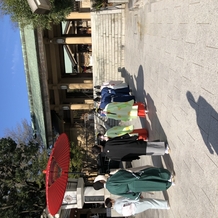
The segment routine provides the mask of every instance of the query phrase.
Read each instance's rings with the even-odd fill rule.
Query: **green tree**
[[[9,217],[13,218],[20,218],[39,217],[45,207],[45,179],[41,172],[46,166],[47,158],[47,152],[44,152],[40,147],[38,143],[34,143],[31,141],[27,144],[18,144],[12,139],[10,137],[6,138],[0,138],[0,178],[1,182],[0,189],[0,217],[3,218]]]
[[[85,153],[84,149],[80,146],[75,144],[72,142],[71,141],[70,156],[70,172],[82,172],[84,157],[85,159]],[[76,178],[82,176],[78,174],[69,174],[69,177],[72,178]]]
[[[0,0],[0,6],[1,14],[7,15],[11,15],[11,20],[16,23],[19,23],[20,26],[23,27],[27,25],[32,24],[34,28],[43,28],[49,29],[51,26],[51,24],[58,24],[65,19],[68,14],[73,11],[73,4],[74,0],[47,0],[50,2],[51,8],[50,12],[46,14],[38,14],[32,13],[32,12],[28,3],[27,0]]]

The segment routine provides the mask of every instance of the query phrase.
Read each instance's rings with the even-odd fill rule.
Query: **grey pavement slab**
[[[218,86],[218,1],[214,0],[148,0],[142,1],[130,0],[125,10],[125,40],[124,55],[125,67],[121,73],[130,86],[137,100],[147,103],[149,113],[146,119],[137,119],[132,122],[136,127],[146,127],[149,131],[149,140],[159,139],[168,141],[172,151],[170,155],[161,157],[141,156],[141,160],[133,161],[133,167],[150,164],[160,167],[165,167],[176,173],[176,186],[171,187],[165,192],[155,192],[153,196],[149,193],[144,193],[146,197],[166,198],[170,200],[171,210],[149,210],[137,216],[141,218],[145,217],[172,218],[218,218],[218,212]]]

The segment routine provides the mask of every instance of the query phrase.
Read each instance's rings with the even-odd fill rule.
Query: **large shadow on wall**
[[[206,146],[211,154],[218,154],[218,114],[210,104],[201,96],[200,95],[196,101],[190,91],[186,92],[187,100],[188,100],[191,107],[195,110],[196,116],[196,121],[203,139]]]

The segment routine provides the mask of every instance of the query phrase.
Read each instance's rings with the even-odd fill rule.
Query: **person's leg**
[[[133,134],[137,133],[138,135],[138,139],[140,139],[147,140],[148,138],[148,131],[146,129],[142,128],[143,129],[135,129],[129,134]]]
[[[142,198],[144,199],[140,199],[138,203],[137,201],[135,204],[136,208],[136,214],[139,213],[140,213],[146,210],[151,209],[169,209],[168,202],[169,201],[156,199],[146,198]]]
[[[154,156],[157,155],[155,156],[160,155],[164,155],[166,150],[166,143],[164,142],[147,142],[146,156],[147,155],[152,155]]]
[[[128,84],[124,83],[119,83],[121,84],[116,84],[110,87],[116,90],[117,89],[119,89],[128,88],[129,91],[129,88]]]
[[[125,87],[117,89],[112,89],[112,92],[110,92],[116,95],[125,95],[125,94],[129,95],[130,90],[128,86],[126,87]]]
[[[127,102],[133,100],[135,101],[135,97],[130,95],[117,95],[113,97],[113,102]]]
[[[136,187],[136,183],[134,188],[132,186],[132,190],[134,189],[134,191],[162,191],[166,190],[172,185],[172,181],[170,181],[172,173],[168,170],[163,168],[152,167],[150,168],[146,168],[140,172],[139,171],[140,176],[139,180],[135,181],[137,182],[137,186]]]
[[[138,116],[141,117],[145,117],[146,116],[145,109],[145,105],[143,103],[139,102],[138,103],[134,103],[134,106],[136,106],[137,104],[138,108]]]

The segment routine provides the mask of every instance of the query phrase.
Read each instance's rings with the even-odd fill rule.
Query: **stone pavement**
[[[159,157],[142,156],[140,160],[134,161],[133,166],[152,164],[156,166],[163,166],[176,173],[176,186],[170,188],[164,193],[160,192],[144,195],[149,197],[168,198],[171,205],[171,210],[149,210],[135,217],[142,218],[146,217],[169,218],[218,218],[218,212],[218,95],[218,0],[212,0],[134,0],[130,0],[125,10],[125,29],[124,66],[121,73],[132,89],[138,101],[147,102],[149,113],[146,119],[138,119],[133,122],[136,128],[142,126],[149,129],[149,140],[159,139],[168,141],[172,151],[170,155]]]

